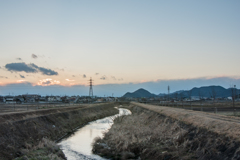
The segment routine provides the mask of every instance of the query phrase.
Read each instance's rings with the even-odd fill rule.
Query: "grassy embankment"
[[[240,117],[240,102],[235,102],[235,104],[233,107],[233,103],[230,101],[221,101],[223,102],[215,101],[217,102],[209,101],[203,101],[201,102],[189,102],[185,103],[179,102],[171,102],[161,103],[157,102],[149,103],[148,104],[154,105],[171,107],[178,108],[187,109],[197,111],[203,111],[205,112],[218,114],[230,116],[235,116]]]
[[[114,108],[115,104],[110,102],[109,104],[89,105],[85,105],[78,107],[56,109],[36,111],[32,112],[20,113],[1,115],[0,118],[0,160],[13,159],[17,157],[21,157],[24,159],[30,159],[34,157],[34,159],[65,159],[62,152],[57,146],[55,142],[65,135],[70,134],[77,128],[81,127],[91,121],[115,114],[119,112]]]
[[[48,140],[50,139],[43,138],[39,143],[38,145],[34,146],[29,146],[27,145],[25,149],[21,149],[23,156],[14,159],[17,160],[65,160],[66,158],[64,154],[57,144],[55,142]]]
[[[132,110],[132,115],[117,118],[109,132],[106,133],[103,139],[97,138],[93,148],[94,153],[113,159],[136,159],[140,157],[142,159],[166,159],[227,159],[240,159],[240,142],[239,144],[240,125],[234,122],[226,121],[228,117],[211,114],[178,109],[132,103],[133,104],[127,107]],[[211,117],[216,116],[215,118],[222,118],[226,120],[218,120]],[[239,118],[233,118],[234,121],[240,120]]]

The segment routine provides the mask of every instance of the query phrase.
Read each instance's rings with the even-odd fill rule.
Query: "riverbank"
[[[28,159],[35,160],[66,160],[66,158],[64,154],[57,144],[49,139],[43,138],[39,143],[38,145],[34,146],[29,146],[25,149],[22,149],[21,151],[23,154],[23,156],[14,159],[17,160],[30,160]]]
[[[43,141],[48,141],[49,144],[54,143],[62,138],[66,135],[72,133],[75,129],[83,126],[89,122],[102,118],[113,115],[118,113],[118,110],[114,108],[116,104],[112,103],[105,103],[107,104],[84,105],[77,107],[56,109],[36,111],[32,112],[7,114],[0,116],[0,159],[2,160],[9,159],[13,159],[17,157],[23,157],[29,153],[34,152],[33,148],[39,149],[36,147]],[[27,149],[30,152],[26,153]]]
[[[103,137],[103,133],[107,132],[111,127],[115,118],[119,116],[132,114],[131,113],[128,109],[118,108],[119,112],[118,114],[93,121],[89,123],[83,127],[80,128],[70,136],[65,138],[60,142],[58,144],[68,160],[77,160],[81,159],[90,160],[105,160],[105,159],[99,156],[92,153],[92,142],[93,144],[95,138],[99,137]]]
[[[210,118],[215,115],[198,113],[192,111],[182,110],[176,110],[172,108],[147,105],[136,103],[132,103],[127,108],[132,111],[132,116],[126,116],[115,119],[114,124],[110,130],[105,134],[104,138],[97,138],[93,146],[93,152],[101,156],[113,159],[178,159],[239,159],[240,155],[240,147],[239,138],[230,134],[228,130],[221,132],[225,129],[235,130],[236,133],[239,134],[238,129],[233,127],[238,127],[237,118],[229,119],[235,122],[226,121],[228,120],[226,116],[219,116],[222,119]]]

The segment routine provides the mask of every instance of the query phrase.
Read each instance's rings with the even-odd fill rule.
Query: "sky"
[[[194,1],[190,0],[180,1],[175,0],[169,1],[153,0],[149,1],[141,0],[123,0],[119,1],[99,0],[84,1],[80,0],[65,1],[59,0],[44,0],[40,1],[24,0],[20,1],[16,0],[8,1],[0,0],[0,89],[0,95],[33,93],[46,94],[53,94],[88,95],[90,76],[94,81],[94,92],[97,96],[110,95],[121,96],[128,91],[132,92],[139,88],[144,88],[155,94],[167,92],[167,86],[170,85],[172,91],[189,89],[196,87],[211,85],[220,85],[227,88],[235,84],[240,87],[240,62],[240,1],[236,0],[228,1],[218,0],[206,1]]]

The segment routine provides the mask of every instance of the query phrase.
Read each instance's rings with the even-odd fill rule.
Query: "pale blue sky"
[[[97,0],[93,1],[62,1],[58,0],[24,1],[8,1],[0,0],[0,61],[1,71],[0,85],[23,82],[29,82],[35,85],[47,79],[52,79],[51,84],[58,84],[66,86],[73,85],[86,85],[90,75],[95,80],[95,84],[124,84],[128,83],[153,82],[158,80],[193,79],[204,77],[221,77],[240,78],[239,66],[240,68],[240,1],[236,0],[230,1],[215,0],[211,1],[161,1],[157,0],[147,1],[140,0],[102,1]],[[33,63],[39,66],[59,73],[52,76],[42,74],[42,72],[32,73],[9,71],[4,65],[14,63]],[[31,58],[32,54],[37,55],[38,58]],[[20,78],[20,74],[26,78]],[[84,73],[87,78],[83,78]]]

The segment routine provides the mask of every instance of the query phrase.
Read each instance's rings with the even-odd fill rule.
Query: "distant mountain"
[[[215,97],[215,98],[220,97],[231,97],[232,95],[231,88],[227,89],[221,86],[204,86],[199,88],[195,87],[190,90],[180,90],[169,94],[169,96],[171,97],[175,97],[177,96],[178,98],[183,97],[190,97],[188,96],[195,97],[204,97],[208,98]],[[162,93],[161,93],[157,95],[153,94],[146,90],[141,88],[142,89],[135,90],[137,91],[130,93],[131,92],[127,92],[123,97],[132,97],[136,98],[145,97],[163,97],[168,95],[168,94]],[[240,90],[236,90],[236,95],[240,94]]]
[[[153,94],[146,90],[141,88],[141,89],[136,90],[136,91],[131,93],[129,92],[128,92],[122,97],[131,97],[135,98],[146,97],[155,97],[158,95]]]
[[[195,88],[197,87],[190,89],[192,90],[184,91],[177,91],[173,93],[170,94],[170,97],[176,97],[176,96],[180,97],[180,93],[183,97],[195,96],[200,97],[214,97],[215,95],[216,99],[218,97],[230,97],[232,95],[231,90],[231,88],[227,89],[226,89],[221,86],[203,86],[205,87]],[[236,90],[236,94],[239,94],[240,92],[240,90]]]

